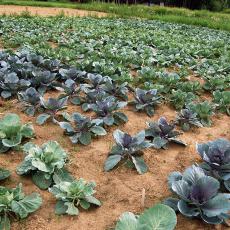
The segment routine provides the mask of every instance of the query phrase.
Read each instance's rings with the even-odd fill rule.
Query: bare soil
[[[106,17],[107,15],[106,13],[94,11],[90,11],[74,9],[62,8],[42,7],[22,6],[4,5],[0,5],[0,15],[6,14],[4,15],[20,14],[24,12],[28,12],[31,14],[30,15],[49,16],[53,16],[61,14],[63,14],[67,16],[76,16],[80,17],[89,16]]]
[[[30,178],[18,176],[15,172],[16,168],[24,158],[23,153],[11,151],[5,154],[0,154],[0,166],[8,169],[12,171],[12,176],[3,184],[4,186],[15,187],[18,183],[22,183],[25,193],[38,192],[42,195],[43,199],[42,207],[38,211],[31,215],[26,220],[12,223],[12,230],[108,230],[113,228],[119,216],[126,211],[130,211],[137,214],[159,202],[171,194],[167,186],[167,177],[171,171],[182,171],[187,167],[200,160],[195,148],[196,143],[206,142],[221,137],[230,139],[230,118],[226,115],[217,115],[213,117],[213,126],[209,128],[194,129],[180,136],[183,141],[187,142],[188,146],[184,148],[176,145],[171,145],[168,150],[161,150],[149,149],[144,151],[144,158],[149,167],[149,171],[145,175],[140,175],[134,170],[129,169],[122,165],[116,169],[110,172],[103,172],[103,166],[109,152],[114,142],[112,134],[117,127],[109,128],[107,136],[95,139],[89,146],[73,145],[70,141],[67,136],[63,136],[63,130],[55,124],[49,123],[43,126],[38,126],[35,122],[36,118],[31,118],[20,112],[19,106],[15,100],[3,101],[0,100],[0,117],[11,112],[19,114],[23,122],[32,122],[35,129],[36,138],[32,141],[39,145],[50,140],[56,140],[69,154],[70,162],[68,168],[71,173],[77,178],[83,178],[97,183],[97,192],[95,196],[104,203],[100,208],[93,208],[88,211],[81,210],[79,217],[62,216],[58,216],[54,214],[55,198],[47,191],[41,191],[33,184]],[[143,113],[133,112],[131,108],[127,108],[123,110],[130,119],[125,125],[118,127],[122,130],[134,134],[146,128],[146,121],[156,121],[160,116],[164,116],[169,120],[174,119],[176,114],[175,110],[166,105],[160,105],[152,119]],[[49,16],[57,15],[61,13],[70,16],[83,16],[96,15],[100,17],[106,16],[107,14],[98,12],[60,8],[30,7],[18,6],[0,6],[0,14],[18,14],[27,11],[32,15]],[[221,225],[213,226],[205,224],[199,220],[191,220],[178,214],[178,219],[177,230],[211,230],[215,229],[222,230],[230,229]],[[79,107],[69,105],[67,111],[70,112],[82,112]],[[145,190],[144,207],[143,204],[143,188]],[[54,49],[57,44],[50,42],[50,44]],[[55,96],[57,93],[50,93],[49,96]],[[0,50],[2,49],[1,40],[0,42]]]
[[[221,137],[230,139],[230,119],[225,115],[216,115],[213,119],[213,127],[207,128],[195,129],[181,135],[181,139],[187,142],[188,146],[184,148],[176,145],[171,145],[168,150],[161,150],[149,149],[144,151],[144,157],[149,167],[149,171],[143,175],[139,175],[135,170],[129,169],[122,165],[116,169],[110,172],[103,172],[103,166],[109,151],[114,142],[112,134],[116,127],[110,128],[107,136],[95,139],[90,146],[74,145],[70,142],[67,136],[63,136],[63,130],[55,124],[49,123],[43,126],[39,126],[35,124],[36,118],[31,118],[20,112],[20,109],[15,100],[1,101],[0,116],[10,112],[19,114],[23,122],[32,122],[35,129],[36,137],[33,141],[39,145],[50,140],[56,140],[69,153],[70,163],[68,167],[69,171],[77,178],[83,178],[97,183],[97,192],[95,196],[103,202],[102,206],[98,208],[93,208],[88,211],[81,210],[79,217],[61,216],[54,215],[55,198],[47,191],[40,191],[32,182],[30,178],[22,177],[18,176],[15,172],[16,167],[23,160],[23,156],[22,152],[11,152],[0,155],[0,166],[11,170],[12,174],[11,178],[3,184],[6,186],[13,187],[22,182],[26,193],[37,191],[43,196],[43,204],[41,208],[27,219],[20,222],[13,223],[12,230],[77,230],[108,230],[115,226],[116,221],[121,214],[126,211],[131,211],[138,214],[146,208],[154,205],[170,195],[167,185],[167,177],[171,171],[182,171],[187,167],[200,160],[195,148],[195,144],[209,141]],[[154,117],[150,118],[143,113],[134,112],[129,107],[123,110],[129,118],[128,124],[118,127],[122,130],[134,134],[146,128],[146,121],[155,121],[161,116],[165,116],[169,121],[175,118],[176,112],[166,105],[162,105],[157,109]],[[190,220],[178,214],[178,219],[177,230],[211,230],[215,229],[224,230],[229,228],[222,226],[213,226],[205,224],[201,221],[197,220]],[[67,111],[70,112],[82,112],[79,107],[69,105]],[[142,196],[143,189],[145,189],[144,208]],[[51,92],[52,97],[56,94]]]

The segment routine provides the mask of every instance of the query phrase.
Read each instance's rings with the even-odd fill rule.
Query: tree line
[[[155,4],[159,4],[161,3],[167,6],[182,7],[192,9],[205,9],[215,11],[220,11],[226,8],[230,8],[230,0],[71,0],[69,1],[76,2],[83,2],[81,3],[88,2],[95,2],[95,1],[112,3],[123,4],[149,4],[147,5]]]
[[[163,1],[163,0],[160,2],[164,2],[167,5],[175,6],[179,7],[183,7],[191,9],[200,9],[217,10],[222,10],[222,9],[230,7],[230,0],[167,0]],[[153,0],[153,4],[155,2],[159,2],[159,1],[155,1]]]

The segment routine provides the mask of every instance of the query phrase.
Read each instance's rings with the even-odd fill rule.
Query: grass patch
[[[11,5],[28,6],[45,7],[65,8],[70,8],[75,9],[77,8],[77,4],[65,2],[48,2],[38,1],[16,0],[0,0],[0,5]]]
[[[121,18],[131,18],[135,17],[144,19],[157,20],[168,22],[181,23],[191,25],[206,27],[214,29],[218,29],[223,30],[230,31],[230,14],[226,14],[230,11],[226,9],[224,13],[220,13],[212,12],[204,10],[197,10],[193,11],[188,9],[182,8],[178,8],[164,7],[156,6],[150,7],[143,5],[119,5],[111,3],[100,3],[98,2],[81,4],[77,3],[59,2],[28,1],[24,0],[0,0],[0,4],[5,5],[11,5],[32,6],[53,7],[66,8],[79,9],[91,11],[98,11],[108,13],[112,15],[115,15]]]

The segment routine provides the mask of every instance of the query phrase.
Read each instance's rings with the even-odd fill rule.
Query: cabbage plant
[[[29,87],[31,83],[28,80],[20,79],[19,78],[15,72],[13,72],[5,75],[3,79],[0,79],[0,85],[1,97],[4,97],[2,98],[7,99],[13,96],[18,95],[16,94],[20,91],[22,91]]]
[[[22,124],[18,115],[16,114],[11,113],[6,115],[0,120],[0,153],[2,153],[6,152],[11,148],[17,149],[20,145],[24,139],[32,138],[34,136],[34,132],[33,127],[31,124]]]
[[[224,91],[222,92],[218,91],[214,91],[213,94],[213,102],[216,103],[217,109],[219,111],[223,113],[227,113],[230,117],[230,91]]]
[[[182,141],[176,138],[181,134],[181,133],[175,130],[175,124],[172,124],[168,123],[165,117],[161,117],[158,121],[159,122],[151,122],[147,123],[148,127],[145,131],[145,134],[146,138],[150,140],[153,147],[157,149],[164,148],[162,149],[167,149],[170,142],[184,146],[186,146],[186,144]]]
[[[79,113],[73,113],[70,119],[72,121],[68,122],[59,122],[60,127],[65,130],[65,134],[69,136],[71,141],[71,142],[75,144],[80,142],[81,144],[85,145],[89,145],[94,137],[99,136],[103,136],[107,134],[106,130],[102,127],[100,126],[102,125],[100,120],[96,119],[92,119],[84,116]]]
[[[104,99],[105,98],[109,96],[102,88],[98,89],[92,90],[89,92],[85,93],[85,95],[83,96],[79,95],[76,97],[75,98],[75,104],[77,105],[81,105],[82,110],[85,111],[89,111],[91,109],[91,105],[96,103],[96,101],[103,101]]]
[[[129,83],[125,82],[121,84],[117,84],[116,82],[109,78],[102,86],[102,89],[108,94],[122,100],[128,100],[128,95],[127,97],[128,89],[128,84]]]
[[[140,132],[134,136],[130,136],[129,134],[125,133],[120,130],[115,130],[113,134],[116,143],[112,148],[105,162],[104,169],[105,171],[109,171],[113,169],[114,167],[118,165],[119,162],[123,161],[130,164],[128,165],[135,168],[136,168],[139,174],[143,174],[143,173],[147,172],[148,168],[142,156],[143,154],[142,150],[151,147],[151,144],[147,141],[145,141],[145,132],[143,131]]]
[[[37,123],[40,125],[44,124],[48,119],[51,119],[53,123],[58,123],[58,121],[56,119],[57,113],[61,110],[65,109],[67,105],[68,97],[60,98],[49,98],[49,99],[45,101],[46,100],[42,97],[40,97],[40,100],[41,106],[45,111],[47,113],[43,113],[38,116],[36,122]]]
[[[31,87],[26,90],[26,91],[18,93],[18,98],[22,105],[23,109],[23,110],[26,114],[30,116],[34,116],[37,110],[38,112],[40,105],[40,95],[35,88]]]
[[[213,177],[214,177],[223,183],[228,191],[230,191],[230,141],[226,140],[227,139],[219,138],[221,139],[216,139],[216,140],[201,144],[197,144],[196,149],[199,154],[203,160],[204,162],[199,166],[204,169],[207,174]]]
[[[50,192],[56,197],[57,201],[55,208],[55,213],[58,215],[66,214],[71,215],[78,215],[79,213],[79,207],[86,210],[89,209],[91,205],[101,206],[101,202],[97,199],[94,196],[96,184],[93,182],[87,182],[83,179],[81,178],[78,180],[74,180],[71,182],[63,181],[59,183],[54,185],[53,187],[49,188],[49,192]]]
[[[188,81],[186,82],[179,82],[177,86],[180,89],[184,92],[189,92],[196,93],[196,94],[201,91],[202,87],[199,81]]]
[[[79,103],[79,98],[78,93],[79,95],[80,90],[77,86],[76,82],[75,81],[71,79],[67,79],[63,84],[60,85],[62,86],[54,87],[58,90],[62,92],[64,92],[58,97],[61,98],[68,97],[71,103],[74,104],[78,105],[80,102]]]
[[[97,74],[93,74],[89,73],[88,75],[87,73],[87,77],[86,79],[88,82],[89,83],[81,84],[81,90],[86,93],[90,92],[91,90],[95,90],[96,88],[96,90],[102,87],[102,83],[103,84],[110,78],[106,77],[101,76],[103,75]]]
[[[59,72],[59,76],[60,75],[62,80],[66,80],[70,79],[73,80],[78,83],[83,82],[84,82],[87,76],[87,73],[84,71],[78,70],[75,68],[72,67],[68,68],[60,68],[58,72]]]
[[[219,194],[220,184],[215,178],[205,175],[205,172],[199,167],[194,165],[191,167],[187,168],[183,174],[179,172],[173,172],[169,177],[169,186],[172,191],[176,196],[174,198],[170,198],[166,199],[164,203],[172,207],[175,211],[179,211],[183,215],[190,218],[200,218],[207,223],[212,224],[218,224],[222,223],[229,218],[230,206],[230,194],[220,193]]]
[[[124,123],[128,121],[128,118],[124,113],[116,111],[118,110],[125,107],[127,104],[127,102],[123,102],[117,101],[115,97],[111,96],[110,96],[105,98],[101,101],[96,101],[95,104],[91,104],[89,108],[93,110],[96,114],[98,119],[102,121],[100,122],[104,124],[103,125],[111,126],[115,124],[116,125],[120,125],[118,124]]]
[[[144,111],[148,114],[146,115],[150,116],[150,117],[154,115],[154,108],[158,103],[159,105],[161,97],[158,94],[158,93],[157,89],[145,90],[143,90],[138,88],[136,89],[135,90],[134,99],[130,104],[134,105],[136,111]]]
[[[218,90],[222,91],[226,89],[228,87],[226,83],[227,83],[225,78],[221,76],[216,75],[218,76],[213,76],[209,78],[207,78],[204,85],[203,84],[203,88],[207,91],[214,92],[212,91]]]
[[[31,81],[31,86],[32,86],[37,89],[39,93],[43,95],[46,91],[52,88],[53,88],[53,84],[56,79],[56,73],[53,73],[48,70],[40,71],[42,70],[36,71],[36,70],[32,72],[32,76],[33,76],[30,81]]]
[[[10,177],[11,174],[9,170],[2,168],[0,168],[0,181],[7,179],[9,177]]]
[[[36,185],[41,189],[46,189],[53,184],[55,180],[60,180],[57,178],[64,176],[68,178],[71,178],[65,168],[67,160],[67,154],[60,146],[56,141],[50,141],[45,143],[40,147],[32,143],[28,143],[24,145],[24,149],[25,157],[23,161],[17,168],[17,175],[31,175],[34,183]]]
[[[42,203],[42,199],[38,193],[33,193],[29,195],[25,195],[22,190],[22,185],[20,184],[15,188],[8,188],[1,186],[0,187],[0,229],[5,230],[9,230],[11,229],[10,224],[11,219],[17,219],[15,220],[25,219],[29,214],[34,212],[39,209]]]
[[[172,90],[171,97],[170,95],[170,100],[171,104],[175,107],[176,110],[180,110],[184,108],[186,105],[187,104],[197,99],[197,96],[191,92],[184,92],[180,89],[176,90]]]
[[[198,118],[202,124],[204,126],[208,126],[208,127],[212,125],[211,117],[214,113],[214,105],[208,102],[209,101],[203,101],[205,102],[195,103],[190,103],[188,106],[189,109],[196,113]]]
[[[181,110],[180,113],[177,113],[176,120],[176,124],[180,125],[183,131],[187,131],[190,130],[191,126],[202,127],[204,127],[203,126],[197,117],[197,114],[189,109],[186,108]]]
[[[121,215],[116,225],[115,230],[137,230],[144,229],[148,230],[152,229],[167,230],[172,230],[175,228],[177,221],[176,215],[174,210],[168,206],[162,204],[158,204],[146,210],[141,214],[139,216],[134,214],[131,212],[126,212]]]

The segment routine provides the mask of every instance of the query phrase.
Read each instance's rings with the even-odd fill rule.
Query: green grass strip
[[[5,5],[13,5],[30,6],[53,7],[66,8],[79,9],[91,11],[97,11],[104,12],[115,15],[121,18],[131,18],[136,17],[144,19],[158,20],[175,23],[181,23],[191,25],[206,27],[214,29],[218,29],[223,30],[230,31],[230,14],[227,13],[228,12],[226,9],[226,13],[220,13],[206,11],[204,10],[198,10],[194,11],[182,8],[174,8],[154,6],[150,7],[143,5],[118,5],[110,3],[101,3],[97,2],[81,4],[78,3],[52,2],[32,1],[12,0],[0,0],[0,4]]]

